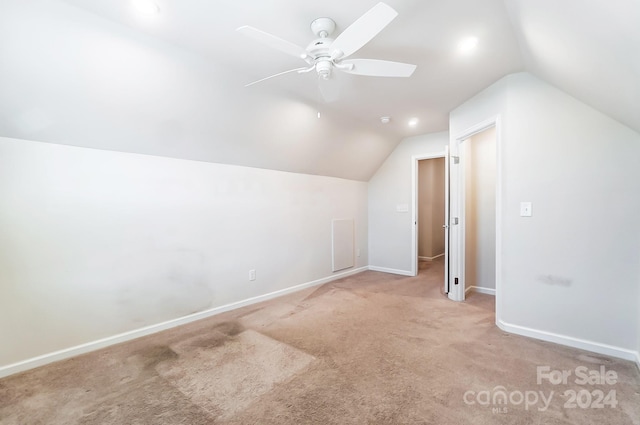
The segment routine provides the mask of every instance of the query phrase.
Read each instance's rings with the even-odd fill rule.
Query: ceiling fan
[[[299,58],[307,62],[308,66],[289,70],[255,81],[245,86],[249,86],[282,75],[290,73],[307,73],[315,70],[321,80],[329,80],[334,69],[347,73],[358,75],[384,77],[408,77],[412,75],[417,65],[374,59],[345,59],[360,49],[386,27],[398,14],[394,9],[384,3],[380,2],[353,23],[334,39],[330,37],[337,26],[332,19],[324,17],[316,19],[311,23],[311,30],[317,37],[306,48],[302,47],[250,26],[241,26],[237,31],[270,47],[285,53]]]

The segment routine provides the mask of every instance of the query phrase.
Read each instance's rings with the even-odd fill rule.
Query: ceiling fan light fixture
[[[332,65],[331,61],[327,60],[322,60],[317,62],[316,66],[316,70],[319,76],[324,79],[328,79],[331,75],[331,71]]]

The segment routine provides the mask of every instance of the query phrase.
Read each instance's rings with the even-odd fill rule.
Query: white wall
[[[502,116],[501,146],[502,150],[502,267],[497,272],[502,284],[498,288],[498,309],[503,328],[532,336],[628,357],[637,349],[640,269],[636,266],[640,247],[640,166],[640,135],[632,130],[526,73],[507,76],[451,113],[452,139],[470,126],[497,114]],[[519,217],[520,201],[533,201],[533,218]]]
[[[392,126],[381,126],[377,120],[361,120],[318,103],[315,74],[297,75],[293,78],[246,88],[245,84],[265,76],[251,64],[271,58],[267,50],[232,30],[248,22],[233,22],[226,12],[232,6],[218,7],[213,3],[198,5],[224,11],[205,18],[213,26],[222,24],[227,29],[224,42],[230,47],[245,42],[257,54],[264,52],[263,60],[246,55],[214,55],[207,46],[205,54],[163,40],[159,32],[177,18],[169,10],[157,17],[160,21],[142,23],[133,19],[127,26],[77,6],[119,10],[125,14],[129,2],[97,2],[53,0],[1,0],[0,8],[0,136],[119,151],[339,177],[367,182],[400,139],[392,134]],[[296,82],[308,88],[306,99],[287,90]],[[247,61],[237,69],[226,62],[238,64]],[[323,119],[317,119],[318,107]],[[273,69],[281,70],[275,61]],[[202,40],[207,45],[216,41]]]
[[[445,222],[444,218],[445,198],[445,162],[444,158],[435,158],[419,161],[418,174],[418,257],[432,258],[440,255],[444,253],[444,230],[442,226]]]
[[[461,162],[464,167],[465,183],[464,227],[465,237],[465,288],[475,287],[495,289],[496,247],[496,128],[492,127],[463,142],[464,153],[461,157]]]
[[[407,274],[411,274],[412,238],[412,228],[413,224],[411,211],[412,193],[412,156],[417,155],[439,153],[443,152],[448,142],[448,132],[442,132],[404,139],[382,165],[369,182],[369,261],[371,267]],[[410,212],[396,212],[397,205],[408,205]]]
[[[335,218],[355,218],[356,247],[362,251],[355,267],[367,266],[367,183],[334,178],[90,149],[11,139],[0,137],[0,348],[0,367],[34,357],[263,294],[331,276],[331,221]],[[256,269],[257,281],[248,282],[248,269]]]

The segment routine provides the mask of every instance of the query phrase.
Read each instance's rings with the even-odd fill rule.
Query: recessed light
[[[391,121],[391,117],[388,116],[384,116],[380,118],[381,123],[386,124],[387,124]]]
[[[155,15],[159,14],[160,10],[159,5],[155,1],[151,0],[133,0],[133,5],[138,13],[147,16]]]
[[[462,53],[468,53],[474,50],[477,46],[479,42],[478,38],[476,37],[468,37],[461,40],[458,45],[458,50]]]
[[[408,125],[411,127],[416,127],[419,121],[418,118],[413,118],[409,120]]]

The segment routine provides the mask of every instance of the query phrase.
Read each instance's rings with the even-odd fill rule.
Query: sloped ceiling
[[[0,4],[0,136],[48,142],[357,179],[367,181],[402,138],[412,135],[447,130],[449,111],[502,76],[526,69],[635,129],[640,130],[638,1],[632,0],[598,1],[502,0],[387,0],[400,15],[365,47],[352,56],[415,63],[418,71],[407,80],[337,75],[331,87],[339,96],[327,103],[318,92],[318,82],[313,74],[289,74],[246,88],[244,84],[278,72],[302,66],[304,62],[269,49],[235,32],[240,25],[251,25],[305,47],[314,37],[308,26],[316,17],[329,16],[337,22],[337,34],[378,2],[374,0],[301,2],[290,0],[243,0],[224,2],[204,0],[156,0],[162,12],[154,17],[136,15],[129,0],[3,0]],[[460,38],[470,35],[479,37],[478,49],[466,57],[455,50]],[[421,120],[414,129],[405,124],[412,116]],[[381,124],[380,116],[392,116],[391,124]]]
[[[529,1],[525,0],[505,1],[522,52],[526,70],[626,125],[640,132],[640,0],[564,0],[560,1],[548,0]]]

